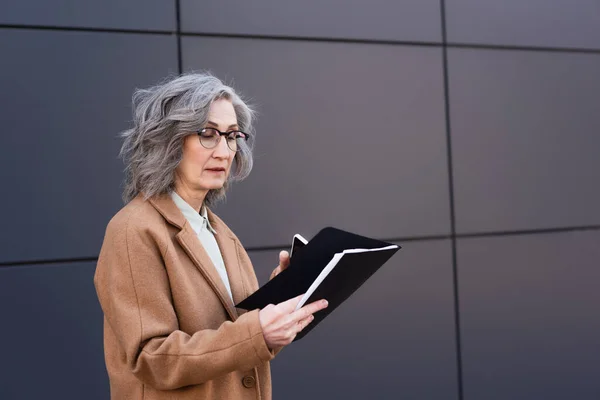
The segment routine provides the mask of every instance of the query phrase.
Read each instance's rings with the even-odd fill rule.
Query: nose
[[[218,143],[213,152],[213,157],[218,158],[229,158],[231,154],[230,155],[231,152],[227,144],[227,138],[224,136],[220,136],[219,142]]]

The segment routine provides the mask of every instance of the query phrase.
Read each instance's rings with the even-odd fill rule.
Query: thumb
[[[288,265],[290,261],[290,257],[288,252],[286,251],[281,251],[279,254],[279,265],[282,266],[282,269],[285,269]]]

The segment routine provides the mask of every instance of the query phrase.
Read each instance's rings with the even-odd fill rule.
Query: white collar
[[[190,223],[197,235],[205,225],[214,235],[216,232],[211,225],[208,219],[207,211],[205,206],[203,204],[199,213],[193,208],[182,198],[174,191],[170,192],[171,197],[184,216]]]

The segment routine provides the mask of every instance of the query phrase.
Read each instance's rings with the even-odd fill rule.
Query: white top
[[[230,284],[227,273],[221,253],[215,238],[216,231],[211,226],[207,216],[206,208],[202,206],[200,213],[196,212],[188,203],[179,196],[176,192],[172,191],[171,197],[191,226],[206,251],[219,274],[233,302]]]

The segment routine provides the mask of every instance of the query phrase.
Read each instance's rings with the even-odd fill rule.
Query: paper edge
[[[358,248],[352,249],[347,249],[339,253],[335,253],[330,261],[323,269],[307,290],[297,305],[294,311],[296,311],[303,307],[306,302],[318,287],[325,279],[333,269],[339,262],[345,254],[354,254],[367,252],[380,251],[390,250],[399,248],[399,245],[390,245],[384,247],[372,249],[362,249]]]

